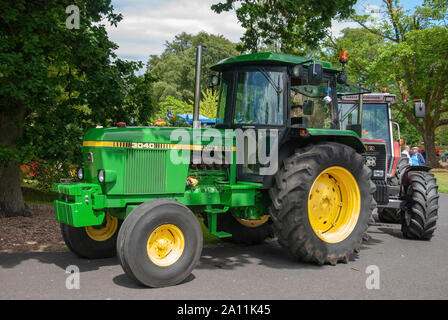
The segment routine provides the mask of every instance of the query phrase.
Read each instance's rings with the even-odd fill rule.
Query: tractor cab
[[[362,99],[363,103],[361,114],[361,136],[362,140],[372,151],[375,150],[378,155],[376,155],[375,167],[373,178],[385,179],[392,177],[395,173],[396,167],[401,154],[400,147],[400,129],[398,123],[392,121],[391,107],[396,101],[396,96],[388,93],[369,93],[363,95]],[[359,95],[344,95],[339,97],[339,112],[338,116],[341,128],[349,128],[359,122],[358,115],[360,113],[359,102]],[[394,126],[396,126],[397,139],[394,139]],[[386,173],[381,167],[386,167]]]
[[[364,146],[359,138],[351,130],[339,130],[338,116],[339,112],[336,89],[337,77],[341,72],[334,68],[331,63],[294,55],[266,52],[228,58],[215,65],[211,69],[220,74],[212,80],[212,84],[216,85],[220,84],[216,129],[240,129],[245,131],[253,129],[256,133],[266,129],[267,145],[272,138],[272,132],[276,131],[280,150],[279,155],[288,155],[293,151],[281,152],[282,148],[292,148],[300,137],[302,142],[313,137],[322,138],[331,136],[334,141],[349,141],[356,150],[363,150]],[[263,165],[257,160],[251,163],[247,152],[247,144],[244,144],[245,163],[237,167],[238,180],[264,183],[267,188],[271,184],[266,181],[266,176],[259,172]],[[259,134],[257,134],[257,148]]]
[[[332,123],[337,112],[336,80],[335,76],[339,71],[333,68],[330,63],[292,55],[268,52],[229,58],[220,62],[211,68],[219,73],[219,80],[214,83],[220,83],[220,96],[216,124],[218,128],[263,128],[269,127],[281,130],[291,126],[306,128],[337,128]]]

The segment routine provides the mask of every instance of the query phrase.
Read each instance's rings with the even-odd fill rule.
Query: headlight
[[[105,170],[101,169],[103,170],[99,170],[98,173],[98,180],[101,184],[102,183],[105,181]]]
[[[77,169],[77,177],[79,180],[83,180],[84,178],[84,169],[81,167]]]
[[[373,176],[377,178],[381,178],[384,177],[384,171],[382,170],[374,170],[373,175]]]

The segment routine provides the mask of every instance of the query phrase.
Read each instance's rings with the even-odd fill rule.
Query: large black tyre
[[[273,227],[271,219],[259,226],[255,227],[251,227],[245,226],[239,222],[237,220],[230,212],[226,213],[222,213],[217,215],[217,224],[219,231],[223,231],[232,234],[232,237],[224,238],[222,240],[231,242],[239,244],[252,245],[259,244],[268,238],[274,237],[274,232]],[[204,214],[204,224],[208,227],[208,221],[207,216],[208,215]]]
[[[392,223],[397,224],[401,223],[402,219],[402,214],[401,209],[391,208],[378,208],[378,218],[380,222],[387,223]],[[393,177],[388,180],[388,185],[394,187],[400,187],[401,183],[400,180],[401,174],[405,168],[409,167],[409,158],[406,156],[402,156],[399,160],[396,171]]]
[[[412,171],[407,174],[406,185],[406,196],[407,196],[404,214],[402,220],[402,230],[403,234],[406,238],[420,240],[430,240],[433,236],[435,230],[438,217],[438,198],[439,200],[438,188],[434,175],[427,172],[416,171]]]
[[[61,223],[61,232],[64,240],[69,250],[82,258],[93,259],[97,259],[114,257],[116,254],[116,245],[118,234],[122,221],[118,219],[108,216],[106,216],[104,225],[100,227],[75,227]],[[106,230],[107,234],[95,238],[90,231],[94,228],[99,231],[100,236],[102,230]]]
[[[302,261],[316,263],[320,265],[328,263],[334,265],[341,261],[346,263],[355,252],[359,252],[364,235],[368,227],[368,223],[376,204],[373,197],[376,187],[370,179],[371,171],[365,164],[364,158],[353,149],[345,145],[329,142],[325,142],[296,150],[295,154],[286,159],[276,175],[275,184],[270,191],[272,201],[271,214],[274,224],[274,228],[280,244],[294,257]],[[315,182],[325,171],[335,167],[341,167],[351,174],[358,186],[359,192],[359,216],[350,234],[340,241],[335,243],[326,242],[319,237],[311,225],[311,219],[308,213],[308,203],[311,199],[311,190]]]
[[[125,220],[119,233],[117,243],[117,250],[119,259],[124,271],[131,279],[149,287],[165,287],[175,285],[183,281],[189,276],[199,260],[202,250],[203,235],[200,225],[196,217],[187,207],[176,201],[168,199],[157,199],[142,204],[132,211]]]

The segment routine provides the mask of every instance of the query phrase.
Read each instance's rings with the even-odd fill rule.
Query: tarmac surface
[[[441,194],[438,227],[432,241],[415,241],[404,239],[400,231],[400,225],[384,224],[377,224],[369,228],[370,241],[364,243],[361,251],[353,261],[335,266],[319,266],[301,263],[293,260],[280,248],[276,241],[268,241],[261,245],[253,246],[224,245],[220,246],[205,246],[199,265],[183,283],[173,287],[152,289],[143,287],[135,283],[124,274],[117,258],[97,260],[83,260],[68,252],[0,253],[0,299],[142,299],[159,300],[178,299],[182,300],[233,299],[267,300],[318,299],[448,299],[448,194]],[[72,275],[66,272],[68,266],[76,266],[79,270],[79,289],[67,289],[66,281]]]

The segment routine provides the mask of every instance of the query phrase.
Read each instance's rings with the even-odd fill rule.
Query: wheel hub
[[[160,226],[153,231],[149,237],[147,244],[147,253],[150,260],[155,264],[162,267],[172,265],[179,259],[183,252],[185,244],[184,236],[181,230],[177,226],[170,224],[166,224]]]
[[[341,167],[332,167],[323,171],[316,179],[309,193],[308,206],[308,214],[310,223],[312,228],[318,237],[326,242],[331,243],[341,242],[350,235],[356,225],[360,211],[361,199],[358,185],[352,174],[347,170]]]

